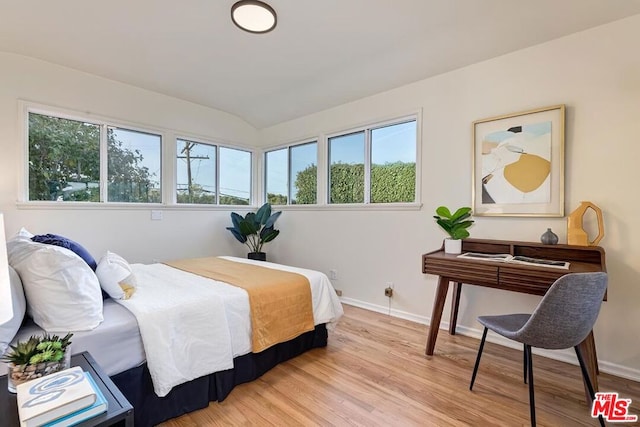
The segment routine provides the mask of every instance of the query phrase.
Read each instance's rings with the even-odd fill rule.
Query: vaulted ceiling
[[[260,35],[241,32],[230,20],[230,9],[235,0],[122,0],[94,1],[0,0],[0,50],[33,57],[235,114],[259,129],[461,67],[639,13],[640,0],[266,0],[278,12],[278,26],[273,32]]]

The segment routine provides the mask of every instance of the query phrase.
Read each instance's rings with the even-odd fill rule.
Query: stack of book
[[[89,372],[85,372],[79,367],[74,367],[47,376],[23,383],[17,386],[17,404],[21,427],[53,426],[57,427],[72,426],[107,411],[107,402]]]

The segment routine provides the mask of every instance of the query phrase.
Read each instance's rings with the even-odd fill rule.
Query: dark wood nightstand
[[[85,372],[90,372],[93,378],[108,402],[108,408],[107,412],[76,425],[79,427],[95,427],[118,426],[133,427],[134,423],[133,408],[120,391],[88,352],[82,352],[71,357],[71,366],[80,366]],[[2,426],[12,427],[20,425],[17,410],[16,395],[8,392],[7,387],[7,376],[5,375],[0,378],[0,414],[2,414]]]

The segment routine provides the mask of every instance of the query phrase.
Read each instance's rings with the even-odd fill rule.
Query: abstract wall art
[[[472,185],[473,211],[475,216],[533,216],[562,217],[564,213],[564,121],[565,109],[564,104],[479,120],[473,123],[473,172]]]

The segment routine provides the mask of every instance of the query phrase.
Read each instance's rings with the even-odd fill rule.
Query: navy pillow
[[[72,251],[82,258],[90,267],[95,272],[97,266],[97,262],[85,248],[78,243],[65,237],[53,234],[47,234],[43,235],[37,235],[32,237],[32,241],[47,244],[63,247]]]

